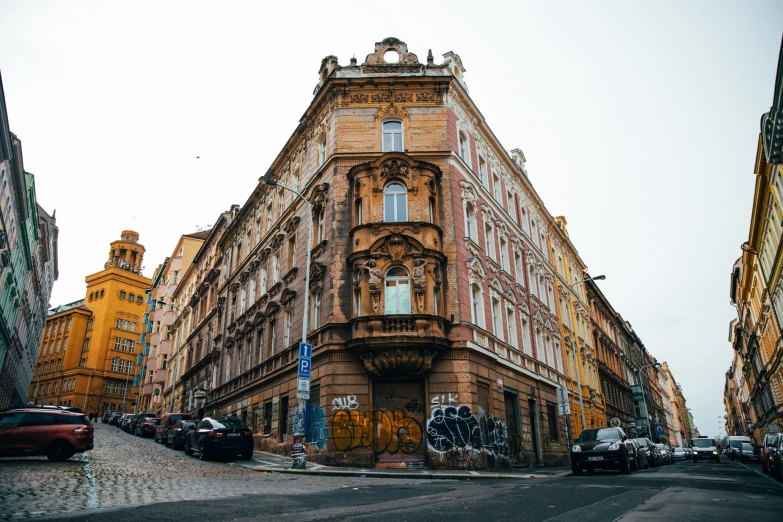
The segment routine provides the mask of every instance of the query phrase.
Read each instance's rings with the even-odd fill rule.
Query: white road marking
[[[757,470],[751,470],[753,469],[747,467],[745,464],[740,462],[739,464],[747,469],[756,473],[775,484],[779,487],[783,488],[783,484],[780,483],[774,479],[768,476]]]

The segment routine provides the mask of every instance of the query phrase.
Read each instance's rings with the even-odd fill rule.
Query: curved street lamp
[[[575,370],[577,381],[582,428],[583,432],[586,426],[582,393],[582,387],[580,373],[580,367],[578,363],[575,346],[575,334],[572,323],[570,307],[567,313],[569,321],[569,329],[571,333],[571,339],[572,355],[574,360]],[[570,305],[571,297],[571,292],[575,286],[590,281],[606,280],[606,275],[600,275],[594,277],[581,280],[569,285],[568,290],[568,300]]]

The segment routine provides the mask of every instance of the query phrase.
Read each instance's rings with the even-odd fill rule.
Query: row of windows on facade
[[[68,336],[66,336],[61,339],[53,340],[48,342],[44,342],[44,348],[42,351],[41,355],[48,355],[54,353],[58,353],[66,350],[68,342]]]
[[[72,322],[72,318],[69,316],[66,320],[65,318],[58,320],[49,322],[46,332],[45,337],[50,337],[53,335],[60,334],[64,332],[70,331]]]
[[[118,357],[112,358],[111,371],[131,374],[133,371],[133,361],[122,359]]]
[[[48,361],[42,364],[38,364],[36,368],[36,374],[40,375],[42,374],[46,374],[51,372],[60,371],[62,367],[62,359],[58,359],[53,361]]]
[[[127,390],[127,382],[111,381],[107,381],[105,384],[104,393],[107,394],[121,395],[125,395]]]
[[[124,320],[119,317],[116,321],[116,329],[119,329],[132,332],[135,332],[137,327],[137,323],[132,321]]]
[[[119,337],[115,337],[115,342],[114,349],[117,351],[121,351],[133,353],[135,352],[136,341],[129,339]]]
[[[33,397],[37,397],[39,395],[43,396],[57,394],[59,381],[52,381],[52,382],[37,384],[33,386]],[[76,378],[63,381],[61,390],[60,391],[61,393],[73,391],[76,385]]]

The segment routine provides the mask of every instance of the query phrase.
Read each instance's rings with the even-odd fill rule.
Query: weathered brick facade
[[[379,43],[362,65],[339,66],[335,57],[324,58],[314,99],[292,136],[265,176],[300,192],[314,208],[310,287],[304,283],[310,217],[306,206],[278,188],[260,183],[218,238],[215,268],[221,272],[198,291],[218,291],[215,310],[174,325],[184,329],[184,344],[204,343],[204,321],[213,321],[212,379],[203,363],[180,360],[180,368],[209,380],[206,413],[236,414],[253,426],[258,449],[290,454],[294,424],[299,420],[296,405],[296,365],[306,291],[310,297],[308,340],[314,345],[311,396],[306,408],[308,460],[324,463],[384,467],[486,468],[567,463],[563,419],[556,413],[556,388],[565,384],[560,332],[549,253],[548,231],[555,224],[528,180],[522,159],[513,160],[489,129],[466,91],[460,57],[447,52],[444,64],[420,63],[403,42],[391,37]],[[383,57],[390,50],[398,56],[393,64]]]

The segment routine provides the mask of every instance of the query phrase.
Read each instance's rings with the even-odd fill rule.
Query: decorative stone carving
[[[425,349],[413,349],[389,349],[376,352],[368,351],[363,352],[360,356],[368,372],[377,376],[400,375],[420,375],[430,370],[432,366],[432,362],[436,355],[435,350]]]
[[[436,93],[432,92],[434,93],[417,93],[416,96],[416,101],[419,102],[436,102],[437,100]]]
[[[475,204],[478,199],[475,188],[470,182],[464,181],[460,181],[461,193],[462,199],[468,202]]]
[[[426,261],[421,258],[414,260],[413,277],[413,286],[416,299],[418,313],[424,313],[424,295],[426,288],[426,277],[425,273]]]
[[[488,285],[499,293],[502,293],[503,291],[501,283],[498,277],[494,276],[493,276],[488,279]]]
[[[390,117],[398,117],[402,119],[406,119],[409,115],[407,111],[402,107],[396,105],[392,102],[387,106],[380,109],[376,112],[375,117],[377,119],[384,119]]]
[[[368,102],[369,98],[370,97],[366,94],[353,94],[349,96],[349,99],[351,103],[364,103]]]
[[[313,193],[310,199],[310,201],[314,211],[318,210],[323,208],[327,200],[329,184],[327,182],[317,186],[313,189]]]
[[[393,177],[399,177],[408,178],[410,166],[405,162],[395,158],[383,164],[380,170],[380,176],[381,180]]]
[[[522,314],[526,316],[530,316],[530,310],[529,306],[527,302],[523,300],[524,301],[520,301],[518,307]]]
[[[508,288],[503,291],[503,295],[505,299],[512,303],[516,303],[516,297],[513,291],[509,288]]]
[[[468,270],[469,279],[471,283],[475,283],[479,285],[483,285],[484,280],[486,276],[486,272],[479,258],[475,257],[467,260],[466,263]]]
[[[325,275],[326,270],[324,265],[316,262],[312,262],[310,269],[310,279],[309,284],[311,292],[315,292],[321,290],[323,286]]]
[[[352,271],[352,275],[353,287],[358,290],[360,287],[361,280],[363,276],[363,270],[361,266],[354,266]]]
[[[296,291],[294,291],[288,288],[287,288],[282,292],[281,296],[280,301],[283,305],[286,305],[293,300],[296,296]]]
[[[394,37],[389,37],[375,44],[375,52],[367,55],[363,65],[384,65],[388,66],[401,65],[419,65],[420,63],[416,55],[412,53],[408,52],[408,48],[406,43]],[[388,51],[393,51],[397,53],[398,57],[398,61],[394,63],[387,63],[384,56]]]
[[[293,216],[287,222],[283,229],[288,235],[295,233],[297,227],[300,221],[300,216]]]
[[[368,272],[369,282],[369,289],[372,300],[373,314],[375,315],[379,315],[379,311],[380,295],[383,282],[383,275],[380,269],[377,268],[375,259],[371,259],[359,266]]]
[[[394,233],[387,237],[385,242],[381,247],[381,252],[389,256],[393,261],[400,262],[405,257],[411,254],[412,250],[411,244],[402,235]]]
[[[442,271],[440,267],[435,265],[431,272],[433,278],[435,291],[439,291],[442,284]]]

